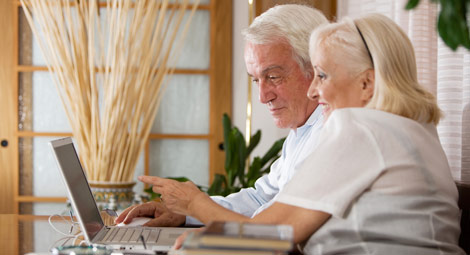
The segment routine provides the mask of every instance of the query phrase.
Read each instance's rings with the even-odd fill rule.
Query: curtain
[[[436,26],[439,5],[426,1],[421,1],[417,8],[410,11],[404,10],[407,0],[390,1],[386,0],[338,0],[338,19],[347,16],[353,18],[369,13],[380,13],[394,20],[408,35],[415,49],[419,83],[437,96],[438,103],[445,116],[437,127],[441,142],[448,159],[452,174],[456,181],[470,183],[470,51],[461,47],[456,53],[449,49],[437,35]]]

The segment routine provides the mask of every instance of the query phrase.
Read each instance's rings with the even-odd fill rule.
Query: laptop
[[[50,141],[56,160],[68,192],[68,196],[72,204],[73,208],[85,237],[86,241],[91,244],[97,244],[109,246],[114,249],[129,250],[138,250],[147,249],[155,251],[169,251],[177,237],[190,228],[145,227],[143,226],[122,227],[112,226],[105,226],[89,186],[87,179],[80,162],[71,137]]]

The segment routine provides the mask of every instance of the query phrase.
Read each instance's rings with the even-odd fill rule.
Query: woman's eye
[[[257,84],[258,84],[258,81],[260,81],[256,78],[252,78],[252,83]]]
[[[323,80],[326,79],[326,74],[320,72],[317,76],[319,78],[321,79],[319,80]]]

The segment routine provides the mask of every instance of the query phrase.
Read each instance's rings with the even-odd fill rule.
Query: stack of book
[[[271,255],[286,254],[293,249],[293,230],[291,226],[285,225],[276,225],[258,224],[234,222],[212,222],[202,231],[189,234],[180,250],[175,251],[169,254],[186,255],[210,255],[214,254],[221,255]]]

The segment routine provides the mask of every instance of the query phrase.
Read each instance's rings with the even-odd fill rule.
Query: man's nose
[[[310,85],[310,86],[307,93],[307,97],[312,100],[317,100],[319,95],[318,92],[318,87],[314,79]]]
[[[262,80],[260,80],[258,84],[259,94],[259,101],[264,104],[266,104],[274,99],[275,99],[275,94],[272,90],[272,88],[266,81]]]

